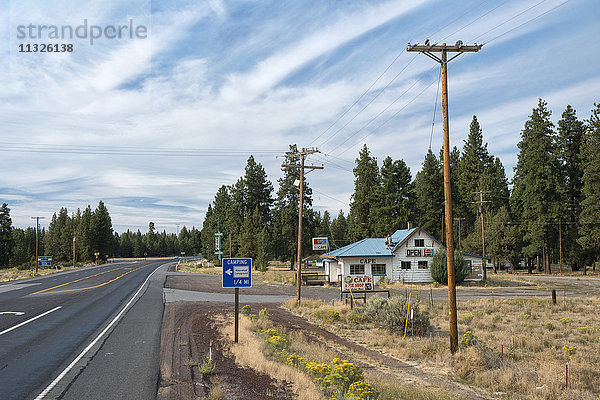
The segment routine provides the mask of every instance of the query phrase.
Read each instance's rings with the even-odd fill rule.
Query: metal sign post
[[[252,287],[252,258],[224,258],[222,261],[222,288],[234,288],[234,301],[235,305],[234,318],[234,342],[238,343],[239,321],[239,287]]]

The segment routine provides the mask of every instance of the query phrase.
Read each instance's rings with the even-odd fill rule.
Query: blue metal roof
[[[406,229],[398,230],[391,235],[392,242],[396,245],[401,243],[415,231],[418,229],[416,228],[412,228],[410,229]]]
[[[386,246],[386,238],[367,238],[343,247],[321,255],[320,258],[335,260],[336,258],[351,257],[370,257],[393,256],[397,248],[418,229],[420,229],[444,248],[446,247],[427,232],[421,228],[415,227],[416,228],[398,230],[391,235],[391,240],[394,247],[391,249]],[[481,258],[485,258],[481,256],[463,253],[465,255]]]
[[[386,247],[384,238],[367,238],[354,243],[332,251],[328,253],[321,255],[322,258],[345,257],[370,257],[393,256],[392,251]]]

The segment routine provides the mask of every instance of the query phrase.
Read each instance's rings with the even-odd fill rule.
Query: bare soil
[[[213,390],[222,390],[224,399],[243,399],[252,400],[275,399],[293,399],[294,394],[289,383],[276,381],[269,376],[248,368],[237,365],[229,351],[229,344],[233,339],[222,337],[219,333],[217,318],[219,314],[233,313],[233,305],[224,303],[197,302],[193,303],[175,302],[166,305],[161,336],[161,379],[157,399],[162,400],[179,399],[183,400],[205,398]],[[199,366],[203,360],[209,357],[209,352],[216,367],[213,375],[201,374]]]

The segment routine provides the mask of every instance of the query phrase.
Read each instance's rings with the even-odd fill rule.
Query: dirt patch
[[[289,383],[276,381],[269,376],[248,368],[237,365],[229,350],[230,338],[219,335],[218,315],[232,314],[233,308],[230,304],[201,302],[195,303],[186,303],[179,302],[166,304],[161,335],[161,377],[157,400],[193,399],[206,398],[211,392],[222,391],[222,398],[235,400],[294,399],[295,395]],[[215,364],[215,374],[207,375],[201,373],[199,366],[210,354]]]

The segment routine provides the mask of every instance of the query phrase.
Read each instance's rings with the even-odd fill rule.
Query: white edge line
[[[60,309],[62,308],[62,306],[58,306],[54,308],[28,320],[20,323],[16,325],[1,332],[0,331],[0,336],[20,327],[29,323],[35,320]]]
[[[40,400],[44,398],[66,375],[84,356],[119,319],[133,302],[149,280],[152,275],[165,264],[161,264],[152,272],[140,286],[138,290],[124,307],[104,329],[82,352],[58,375],[34,400]]]

